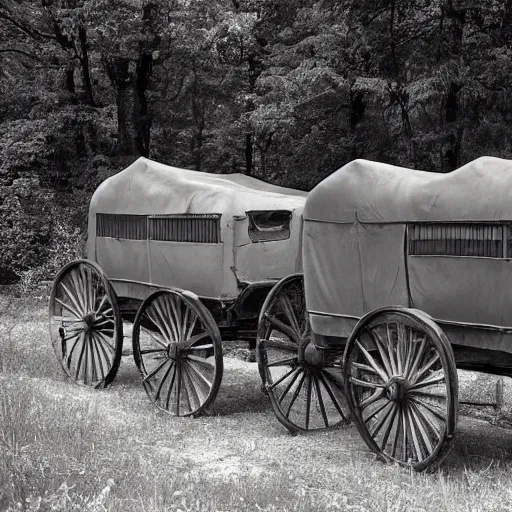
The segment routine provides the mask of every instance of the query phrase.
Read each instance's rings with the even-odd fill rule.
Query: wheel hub
[[[409,387],[409,383],[407,379],[401,376],[393,376],[388,382],[385,387],[386,393],[387,398],[391,401],[399,403],[403,401],[407,394],[407,391]]]
[[[92,329],[96,320],[96,316],[94,312],[93,312],[86,314],[83,318],[84,328],[86,332],[90,332]]]
[[[167,347],[167,354],[169,358],[176,359],[179,357],[179,353],[180,353],[178,344],[176,343],[169,343]]]

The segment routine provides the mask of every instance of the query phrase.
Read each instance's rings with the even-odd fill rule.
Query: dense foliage
[[[0,281],[42,265],[60,251],[51,252],[49,242],[68,232],[67,244],[76,227],[83,227],[88,198],[97,184],[141,155],[178,166],[218,173],[241,172],[274,182],[308,190],[336,168],[359,157],[445,173],[483,154],[511,158],[512,86],[508,77],[512,68],[512,2],[448,0],[201,0],[0,0],[0,168]]]

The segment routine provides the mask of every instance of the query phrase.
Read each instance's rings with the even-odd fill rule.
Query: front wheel
[[[264,388],[271,400],[277,419],[292,433],[337,427],[347,421],[345,416],[346,406],[343,389],[340,352],[324,353],[316,349],[311,340],[311,332],[307,316],[302,274],[294,274],[283,279],[274,286],[261,309],[258,328],[257,349],[258,365]]]
[[[132,336],[134,359],[141,375],[144,387],[149,397],[158,409],[175,416],[195,416],[207,410],[216,397],[222,379],[223,367],[221,340],[219,330],[210,313],[195,295],[182,291],[164,289],[156,291],[144,300],[137,313],[134,323]]]
[[[350,410],[357,427],[368,446],[384,460],[411,466],[420,471],[443,458],[456,428],[458,409],[458,382],[454,356],[447,337],[438,325],[426,314],[416,310],[396,307],[379,309],[368,314],[359,321],[347,342],[344,357],[344,381]]]
[[[121,360],[123,336],[122,321],[115,292],[109,280],[97,264],[87,260],[77,260],[69,263],[61,269],[54,282],[49,303],[49,326],[51,343],[65,373],[76,383],[97,388],[108,385],[115,377]]]

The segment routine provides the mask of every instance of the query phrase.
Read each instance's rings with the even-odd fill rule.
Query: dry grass
[[[261,394],[256,365],[227,358],[224,379],[213,416],[194,419],[175,419],[156,412],[145,395],[132,362],[125,357],[113,386],[107,390],[95,391],[79,387],[65,380],[48,343],[45,304],[35,302],[3,300],[0,328],[0,510],[20,510],[163,511],[172,510],[193,511],[327,511],[336,510],[377,511],[473,511],[512,510],[512,431],[497,428],[480,421],[461,418],[459,433],[442,473],[414,474],[403,468],[383,465],[375,460],[351,425],[338,431],[291,437],[275,419],[266,397]]]

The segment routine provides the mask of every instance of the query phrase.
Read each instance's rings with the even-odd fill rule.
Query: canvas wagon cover
[[[406,247],[407,223],[461,221],[512,221],[512,161],[488,157],[482,157],[448,174],[427,173],[364,160],[356,160],[346,165],[323,181],[309,194],[304,212],[303,257],[307,303],[314,332],[325,335],[347,336],[357,319],[367,312],[381,306],[398,305],[416,307],[432,315],[435,319],[460,323],[512,327],[512,261],[508,258],[465,257],[436,255],[416,256],[407,255]],[[511,351],[510,341],[503,338],[493,347]]]
[[[307,193],[296,190],[275,186],[241,174],[219,175],[176,168],[140,157],[129,167],[104,181],[95,192],[90,203],[88,226],[88,256],[99,263],[109,277],[184,288],[206,297],[231,297],[237,294],[237,279],[269,279],[281,277],[295,271],[299,249],[300,221]],[[220,243],[208,243],[132,240],[96,236],[96,217],[97,213],[130,215],[199,214],[221,214],[220,229]],[[290,239],[284,241],[253,244],[244,233],[247,229],[247,210],[288,210],[293,212]]]

